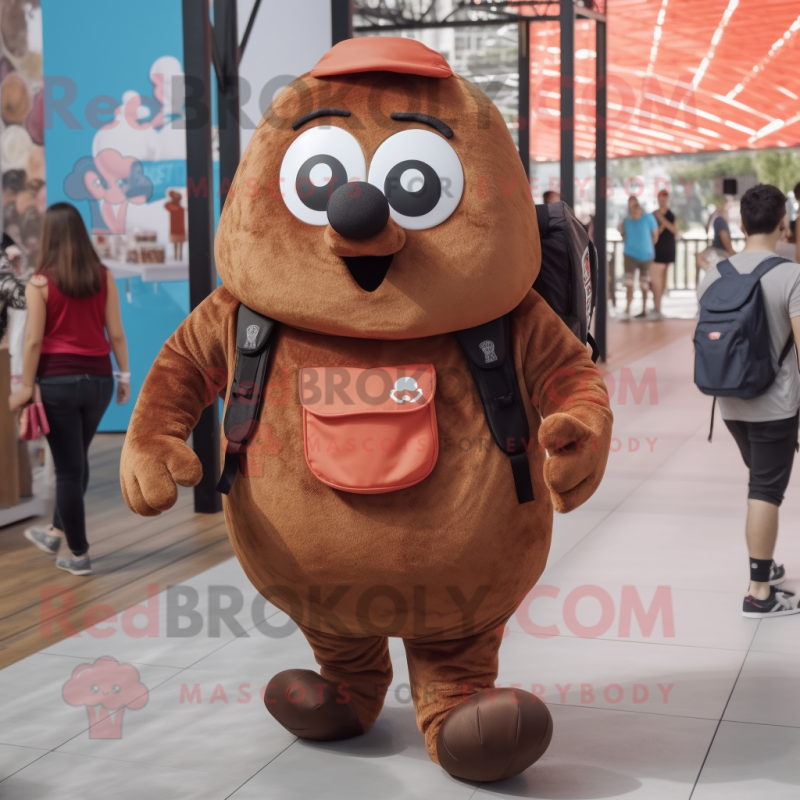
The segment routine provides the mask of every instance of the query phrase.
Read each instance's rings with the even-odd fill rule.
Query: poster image
[[[151,93],[143,96],[132,90],[123,92],[120,104],[113,109],[113,117],[94,134],[90,153],[80,156],[64,180],[64,194],[89,215],[89,226],[99,253],[103,259],[131,264],[164,264],[168,261],[182,261],[188,254],[183,246],[186,240],[185,199],[186,194],[185,135],[182,102],[177,103],[172,95],[174,87],[182,85],[183,77],[180,63],[174,56],[166,55],[155,60],[149,70]]]
[[[38,250],[42,217],[47,205],[44,139],[44,111],[41,10],[39,0],[0,0],[0,109],[2,120],[0,128],[0,168],[2,172],[3,207],[3,229],[19,247],[22,256],[14,260],[15,267],[21,275],[28,275],[33,268]]]

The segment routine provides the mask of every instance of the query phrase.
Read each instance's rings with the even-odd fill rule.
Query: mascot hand
[[[160,434],[144,440],[135,441],[128,437],[123,448],[120,471],[121,488],[125,500],[131,511],[144,516],[154,516],[172,507],[177,499],[177,485],[188,487],[197,485],[202,477],[202,467],[195,453],[180,439]]]
[[[539,444],[548,450],[549,456],[544,465],[544,480],[550,490],[554,509],[560,513],[569,512],[583,503],[594,493],[602,478],[609,452],[610,434],[610,418],[606,425],[599,407],[597,415],[588,410],[580,409],[581,419],[571,413],[555,413],[544,420],[539,431]]]

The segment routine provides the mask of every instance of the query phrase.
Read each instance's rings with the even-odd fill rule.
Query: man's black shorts
[[[750,471],[749,490],[748,497],[780,506],[789,482],[794,458],[798,444],[798,413],[794,417],[768,422],[751,422],[731,420],[723,420],[736,441],[744,461]]]

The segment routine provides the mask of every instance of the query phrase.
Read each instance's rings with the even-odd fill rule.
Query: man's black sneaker
[[[770,571],[769,580],[770,586],[777,586],[784,582],[786,578],[785,567],[781,564],[777,564],[773,559]]]
[[[743,609],[742,613],[744,617],[758,619],[762,618],[783,616],[800,613],[800,608],[793,599],[794,593],[770,587],[770,596],[764,600],[759,600],[750,595],[746,596],[743,602]]]

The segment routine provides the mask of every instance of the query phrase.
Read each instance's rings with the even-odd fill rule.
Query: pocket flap
[[[301,368],[299,376],[300,400],[305,410],[319,417],[342,417],[363,414],[391,414],[415,412],[429,405],[433,401],[436,387],[435,370],[432,364],[417,364],[367,369],[329,367],[319,368]]]

